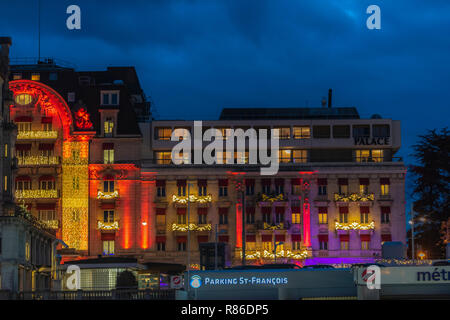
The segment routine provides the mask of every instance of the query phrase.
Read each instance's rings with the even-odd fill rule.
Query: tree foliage
[[[447,222],[450,217],[449,212],[450,196],[450,163],[449,159],[450,149],[450,137],[448,128],[444,128],[439,131],[435,130],[428,130],[427,134],[419,136],[419,140],[417,144],[413,146],[414,150],[414,156],[417,164],[409,167],[414,179],[414,185],[413,196],[415,200],[413,206],[415,212],[416,240],[417,244],[427,251],[429,258],[443,258],[445,241],[442,232],[442,225]]]
[[[135,276],[131,271],[126,270],[121,272],[120,272],[117,277],[116,284],[116,289],[136,288],[137,288],[138,284],[138,283]]]

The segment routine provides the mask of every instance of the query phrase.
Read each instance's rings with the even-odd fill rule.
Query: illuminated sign
[[[366,137],[355,137],[354,140],[354,144],[357,145],[389,145],[390,143],[389,137],[370,138]]]

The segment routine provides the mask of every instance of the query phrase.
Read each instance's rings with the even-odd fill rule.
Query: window
[[[55,181],[51,179],[45,179],[40,181],[40,189],[43,190],[54,190],[55,188]]]
[[[369,250],[369,246],[370,242],[368,241],[361,241],[361,250]]]
[[[388,196],[389,194],[389,186],[390,188],[389,184],[381,184],[380,187],[381,195],[384,196]]]
[[[265,211],[264,210],[262,214],[263,218],[263,222],[270,224],[272,222],[271,215],[272,217],[271,212]]]
[[[103,183],[103,191],[106,192],[114,192],[115,190],[114,180],[105,180]]]
[[[370,158],[370,150],[366,150],[368,149],[364,150],[356,150],[356,162],[368,162]]]
[[[171,164],[171,152],[163,151],[159,152],[156,152],[156,163],[159,164]]]
[[[224,212],[219,212],[219,224],[222,225],[227,225],[228,223],[228,214]]]
[[[313,126],[313,137],[316,138],[330,138],[330,126],[324,126],[316,125],[318,126]]]
[[[347,241],[341,241],[340,244],[340,249],[343,250],[348,250],[349,248],[349,242]]]
[[[68,92],[68,102],[75,102],[75,92]]]
[[[367,212],[364,212],[360,213],[360,222],[363,224],[368,224],[369,222],[369,213]]]
[[[287,163],[291,162],[291,150],[287,149],[280,149],[279,152],[279,162],[282,163]]]
[[[207,222],[207,215],[205,214],[198,214],[198,224],[206,224]]]
[[[323,240],[319,240],[319,250],[328,250],[328,241]]]
[[[53,72],[49,74],[49,80],[54,81],[56,81],[58,78],[58,74],[54,72]]]
[[[159,226],[165,226],[166,224],[166,218],[165,214],[157,214],[156,217],[156,224]]]
[[[283,223],[284,221],[284,212],[276,212],[275,214],[276,224]],[[285,209],[283,208],[282,208],[283,210]]]
[[[119,91],[101,91],[101,105],[118,105],[119,103]]]
[[[103,241],[103,255],[114,255],[114,240],[105,240],[107,241]]]
[[[13,74],[13,80],[21,80],[22,78],[22,74],[18,73],[14,73],[16,74]]]
[[[114,124],[113,118],[109,117],[104,121],[104,130],[105,136],[112,136],[113,132]]]
[[[30,260],[31,252],[30,244],[29,241],[26,241],[25,246],[25,258],[28,262]]]
[[[367,178],[361,178],[359,182],[359,193],[362,194],[368,194],[369,192],[369,179]]]
[[[4,147],[4,157],[7,158],[8,158],[8,144],[5,144]]]
[[[248,241],[247,239],[246,244],[246,250],[249,251],[255,251],[256,249],[256,242],[254,241]]]
[[[56,215],[55,210],[39,210],[38,215],[39,219],[45,221],[57,220],[56,219]]]
[[[21,122],[17,123],[18,127],[18,131],[21,132],[26,132],[31,131],[32,128],[31,123],[32,122]]]
[[[222,137],[223,140],[227,140],[231,135],[231,129],[229,128],[216,128],[216,129],[220,130]]]
[[[339,214],[339,223],[348,223],[348,212],[342,212],[342,210]]]
[[[307,161],[307,150],[293,150],[293,162],[296,163],[306,163]]]
[[[319,207],[318,214],[318,220],[319,224],[328,224],[328,214],[327,207]]]
[[[318,195],[324,196],[327,195],[327,185],[318,185]]]
[[[381,207],[381,223],[384,224],[389,224],[390,222],[390,207]]]
[[[232,164],[233,162],[232,153],[230,152],[217,151],[215,155],[215,160],[217,163],[218,164]]]
[[[370,126],[368,125],[354,125],[353,128],[353,137],[370,137]]]
[[[284,192],[284,185],[277,185],[276,184],[275,189],[276,194],[283,194]]]
[[[166,191],[165,186],[157,186],[157,197],[166,197]]]
[[[293,130],[294,139],[309,139],[311,136],[310,126],[301,126],[299,127],[294,127]]]
[[[178,186],[178,196],[186,196],[186,188],[185,184],[184,186],[179,185],[181,186]]]
[[[104,210],[103,213],[103,222],[108,223],[108,222],[112,222],[116,221],[114,219],[114,210]]]
[[[157,251],[165,251],[165,242],[159,241],[157,243]]]
[[[263,250],[265,250],[269,252],[273,252],[273,242],[271,241],[264,241],[263,239],[262,246]]]
[[[333,138],[338,138],[336,139],[343,138],[350,138],[350,126],[348,125],[336,125],[334,126],[333,127]]]
[[[246,195],[249,196],[254,195],[254,184],[250,185],[246,185]]]
[[[373,136],[374,138],[385,137],[389,137],[390,135],[390,127],[387,123],[386,125],[374,125],[372,126],[373,132]]]
[[[299,212],[292,212],[291,219],[292,217],[292,223],[295,224],[301,224],[301,213]]]
[[[301,250],[301,241],[297,240],[293,240],[292,243],[292,250],[295,251]]]
[[[228,187],[226,186],[219,186],[219,197],[227,197],[228,195]]]
[[[348,180],[346,179],[338,179],[338,193],[341,194],[348,194]]]
[[[248,207],[247,209],[246,216],[246,223],[249,224],[254,224],[255,222],[255,213],[254,208],[251,208],[250,211]]]
[[[4,179],[4,191],[7,191],[8,189],[8,178],[5,174]]]
[[[172,129],[170,128],[156,128],[156,130],[155,135],[157,140],[171,140]]]
[[[177,223],[180,224],[186,224],[186,214],[177,214]]]
[[[374,149],[376,150],[372,150],[372,161],[375,162],[383,162],[384,160],[384,150],[380,149]]]
[[[283,140],[290,139],[290,128],[288,127],[284,127],[286,128],[274,128],[274,138],[279,138],[277,139]]]
[[[110,164],[114,163],[114,149],[105,149],[104,152],[104,164]]]
[[[263,185],[262,188],[262,193],[266,194],[270,194],[271,192],[271,186],[269,185]]]
[[[238,152],[234,152],[234,155],[235,163],[240,164],[248,164],[249,162],[249,152],[247,151],[244,152],[240,151],[236,151]]]
[[[182,251],[180,252],[186,251],[186,242],[178,242],[178,251]]]
[[[42,130],[45,131],[52,131],[52,124],[51,122],[49,123],[42,123]]]
[[[31,76],[31,80],[36,81],[40,81],[40,74],[39,74],[35,73],[37,74],[32,74]]]
[[[31,181],[29,180],[19,180],[17,181],[16,182],[16,190],[30,190],[31,188]]]

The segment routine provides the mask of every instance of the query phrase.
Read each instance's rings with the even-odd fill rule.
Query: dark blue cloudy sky
[[[162,0],[132,1],[42,0],[42,55],[67,60],[77,65],[79,69],[102,69],[110,65],[135,65],[143,87],[154,101],[160,118],[207,119],[217,118],[222,106],[302,106],[318,107],[328,88],[333,88],[335,106],[356,106],[362,116],[368,117],[375,113],[402,121],[403,145],[400,155],[408,155],[417,135],[428,129],[448,126],[450,114],[450,18],[450,0],[425,1],[421,0],[370,1],[362,0],[230,0],[226,1]],[[37,56],[37,0],[6,1],[0,0],[0,34],[13,36],[12,57],[24,57]],[[71,4],[78,4],[82,11],[82,28],[79,32],[66,30],[66,7]],[[381,9],[381,30],[367,30],[365,9],[371,4],[377,4]]]

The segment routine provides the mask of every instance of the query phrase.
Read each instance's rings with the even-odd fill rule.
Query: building
[[[228,264],[240,264],[244,245],[247,263],[283,262],[310,263],[346,263],[370,261],[381,255],[381,244],[385,241],[405,241],[404,185],[406,169],[401,159],[394,157],[400,146],[400,122],[375,115],[369,119],[361,119],[355,107],[336,108],[331,106],[319,108],[225,108],[217,121],[202,121],[203,129],[216,128],[223,134],[225,146],[230,129],[274,129],[279,138],[279,172],[274,176],[260,176],[260,165],[249,163],[249,151],[225,153],[216,157],[229,157],[224,164],[189,164],[190,154],[180,154],[181,165],[172,164],[171,150],[179,142],[170,140],[175,129],[185,129],[194,134],[194,121],[152,120],[148,102],[141,88],[134,67],[109,68],[105,71],[81,72],[69,67],[62,67],[50,59],[36,64],[12,65],[10,88],[14,93],[14,105],[10,114],[19,129],[16,153],[19,163],[19,174],[16,180],[16,200],[24,202],[30,212],[56,230],[57,234],[71,249],[60,250],[67,260],[110,255],[135,257],[140,262],[189,264],[196,267],[200,264],[199,243],[214,241],[217,229],[217,239],[229,245]]]

